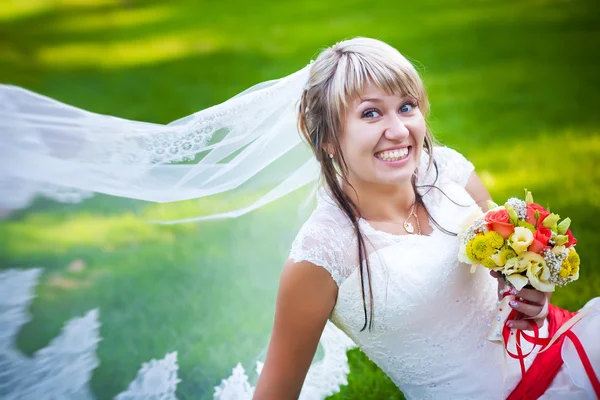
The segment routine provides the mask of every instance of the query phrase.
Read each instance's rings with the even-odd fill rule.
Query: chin
[[[396,184],[410,181],[416,168],[412,163],[394,171],[377,171],[374,175],[374,180],[379,182],[383,184]]]
[[[388,179],[386,183],[391,185],[395,185],[407,183],[411,182],[412,174],[408,174],[410,175],[405,175],[394,177],[394,179]]]

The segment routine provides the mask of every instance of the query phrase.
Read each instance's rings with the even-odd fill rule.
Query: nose
[[[389,140],[397,141],[401,141],[405,139],[409,136],[410,132],[402,117],[398,115],[393,115],[388,118],[388,124],[384,133],[385,137]]]

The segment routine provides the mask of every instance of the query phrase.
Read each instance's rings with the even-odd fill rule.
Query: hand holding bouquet
[[[580,259],[575,249],[576,241],[569,228],[570,218],[560,221],[560,215],[551,213],[538,204],[534,203],[531,193],[527,192],[525,201],[512,197],[502,207],[490,202],[488,213],[474,212],[464,224],[459,235],[461,241],[459,260],[471,265],[471,272],[475,271],[479,265],[502,273],[508,285],[519,291],[528,284],[543,292],[553,292],[556,286],[563,286],[578,279]],[[505,296],[499,306],[500,311],[493,322],[487,338],[493,341],[502,341],[502,329],[507,317],[511,310],[508,304],[515,296]]]

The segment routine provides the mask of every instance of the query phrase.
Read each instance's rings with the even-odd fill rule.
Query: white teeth
[[[376,157],[386,161],[396,161],[405,157],[408,155],[408,148],[402,148],[404,149],[400,149],[391,151],[387,151],[379,153],[376,154]]]

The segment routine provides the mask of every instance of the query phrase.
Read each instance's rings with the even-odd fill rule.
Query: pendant
[[[414,232],[414,228],[413,225],[409,222],[404,222],[404,227],[407,232],[411,234],[415,233]]]

